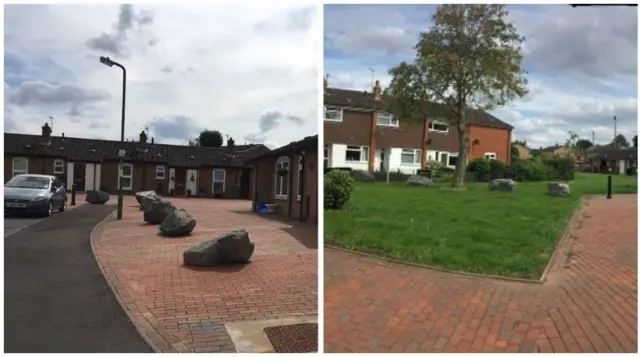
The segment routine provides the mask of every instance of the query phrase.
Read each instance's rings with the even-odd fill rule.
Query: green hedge
[[[509,165],[497,160],[487,160],[483,158],[477,158],[471,161],[468,166],[467,171],[473,173],[475,181],[482,182],[486,182],[498,178],[511,178],[517,181],[543,181],[560,180],[567,181],[575,179],[575,163],[573,159],[561,157],[540,157],[524,160],[518,160]]]

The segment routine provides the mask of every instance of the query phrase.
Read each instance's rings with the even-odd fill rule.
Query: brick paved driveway
[[[394,264],[335,251],[325,251],[325,352],[637,352],[637,195],[624,195],[612,199],[592,198],[583,209],[566,245],[560,247],[546,283],[541,285],[469,277]]]
[[[133,197],[125,197],[124,220],[106,223],[93,238],[94,250],[108,280],[112,282],[136,325],[161,352],[231,352],[235,351],[223,324],[230,321],[267,319],[317,313],[317,235],[315,226],[295,225],[252,215],[250,202],[226,200],[173,198],[172,202],[178,207],[185,208],[198,221],[193,235],[187,238],[164,238],[157,235],[158,227],[146,225]],[[224,268],[194,268],[182,266],[182,251],[201,241],[238,228],[246,228],[256,245],[251,264]]]

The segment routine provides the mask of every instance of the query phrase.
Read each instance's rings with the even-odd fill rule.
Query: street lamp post
[[[121,148],[119,151],[119,169],[118,190],[117,213],[117,220],[121,220],[123,213],[123,203],[122,180],[122,173],[124,161],[124,156],[123,149],[124,151],[125,115],[126,85],[126,70],[124,66],[112,60],[108,57],[101,56],[99,62],[110,67],[115,65],[121,69],[123,73],[123,80],[121,118]]]

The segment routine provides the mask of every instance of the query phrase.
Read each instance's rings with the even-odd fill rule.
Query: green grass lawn
[[[466,191],[454,191],[443,185],[427,188],[407,186],[399,183],[357,183],[347,208],[342,211],[325,211],[324,218],[325,241],[330,244],[353,250],[372,253],[406,261],[464,271],[525,278],[539,278],[582,195],[606,194],[606,175],[579,173],[571,183],[571,196],[567,198],[550,197],[546,193],[546,182],[518,183],[516,194],[488,191],[487,184],[473,183],[467,184]],[[613,194],[637,193],[637,177],[613,176]]]

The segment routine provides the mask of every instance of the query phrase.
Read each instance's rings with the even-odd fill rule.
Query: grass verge
[[[549,197],[546,193],[546,182],[519,183],[515,194],[488,191],[486,184],[472,183],[467,185],[466,190],[458,191],[436,186],[427,188],[411,187],[401,184],[371,183],[357,183],[348,208],[342,211],[325,211],[324,218],[325,242],[342,248],[370,253],[401,260],[455,270],[520,278],[539,279],[582,195],[606,195],[606,175],[579,173],[571,183],[571,196],[566,198]],[[637,177],[613,176],[613,194],[637,193]]]

